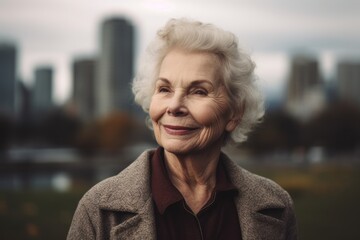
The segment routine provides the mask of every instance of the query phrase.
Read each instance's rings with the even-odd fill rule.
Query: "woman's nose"
[[[174,116],[183,116],[187,114],[187,109],[185,105],[184,97],[179,93],[174,93],[170,99],[169,100],[167,111],[168,114]]]

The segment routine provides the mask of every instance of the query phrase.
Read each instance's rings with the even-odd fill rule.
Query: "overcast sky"
[[[0,0],[0,41],[14,41],[18,48],[18,76],[31,86],[35,66],[52,65],[55,71],[55,100],[60,103],[64,102],[71,94],[71,65],[74,59],[83,56],[95,56],[98,52],[100,23],[103,19],[110,16],[125,16],[132,21],[136,28],[137,43],[136,48],[136,60],[143,51],[156,32],[170,17],[186,17],[211,23],[235,33],[244,47],[250,51],[257,65],[256,71],[260,79],[261,84],[269,95],[279,94],[287,76],[289,60],[295,52],[305,52],[313,55],[319,59],[322,73],[327,80],[334,73],[337,60],[344,58],[360,58],[360,0],[304,0],[300,1],[276,0],[172,0],[22,0]]]

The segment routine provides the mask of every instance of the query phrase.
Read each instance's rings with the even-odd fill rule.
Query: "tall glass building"
[[[0,113],[14,117],[16,112],[16,97],[15,95],[16,89],[16,46],[9,44],[0,44]]]
[[[131,83],[133,75],[134,49],[134,32],[132,24],[128,20],[121,18],[109,18],[102,23],[101,32],[101,41],[100,52],[97,69],[97,77],[95,86],[96,92],[96,115],[99,117],[103,116],[115,111],[130,112],[133,104],[133,99],[131,91]]]

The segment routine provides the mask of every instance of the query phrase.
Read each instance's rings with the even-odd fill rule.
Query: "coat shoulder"
[[[259,201],[266,203],[285,206],[292,205],[292,200],[288,192],[282,188],[279,184],[270,179],[264,177],[251,172],[243,168],[234,162],[230,159],[224,155],[225,164],[230,178],[234,185],[238,188],[240,192],[248,197],[253,199]]]
[[[259,195],[268,198],[272,197],[281,200],[285,205],[292,204],[292,201],[290,196],[288,192],[277,183],[272,180],[259,175],[253,173],[245,169],[241,169],[242,173],[243,171],[244,178],[247,183],[249,190],[256,192]]]
[[[106,179],[98,183],[85,193],[80,201],[74,214],[72,222],[67,239],[109,239],[113,228],[124,222],[129,222],[136,223],[137,221],[129,221],[138,213],[142,213],[149,209],[150,189],[148,182],[150,177],[150,166],[149,162],[152,151],[145,151],[131,164],[117,175]]]
[[[144,193],[147,189],[150,173],[150,157],[153,151],[154,150],[146,150],[132,163],[118,174],[114,176],[105,179],[96,184],[87,191],[82,198],[80,202],[86,205],[89,204],[98,206],[104,203],[109,203],[113,200],[121,198],[130,197],[130,193],[136,189]]]

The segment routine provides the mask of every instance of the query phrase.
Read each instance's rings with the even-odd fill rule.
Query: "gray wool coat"
[[[156,239],[156,230],[153,210],[154,206],[151,193],[150,182],[151,177],[150,168],[150,154],[152,150],[148,150],[143,153],[128,167],[120,173],[99,183],[87,192],[80,201],[74,215],[67,239],[72,240],[99,239]],[[253,174],[240,167],[222,153],[221,158],[232,183],[238,188],[239,194],[235,199],[243,240],[288,240],[297,239],[296,223],[292,201],[288,193],[272,181]]]

